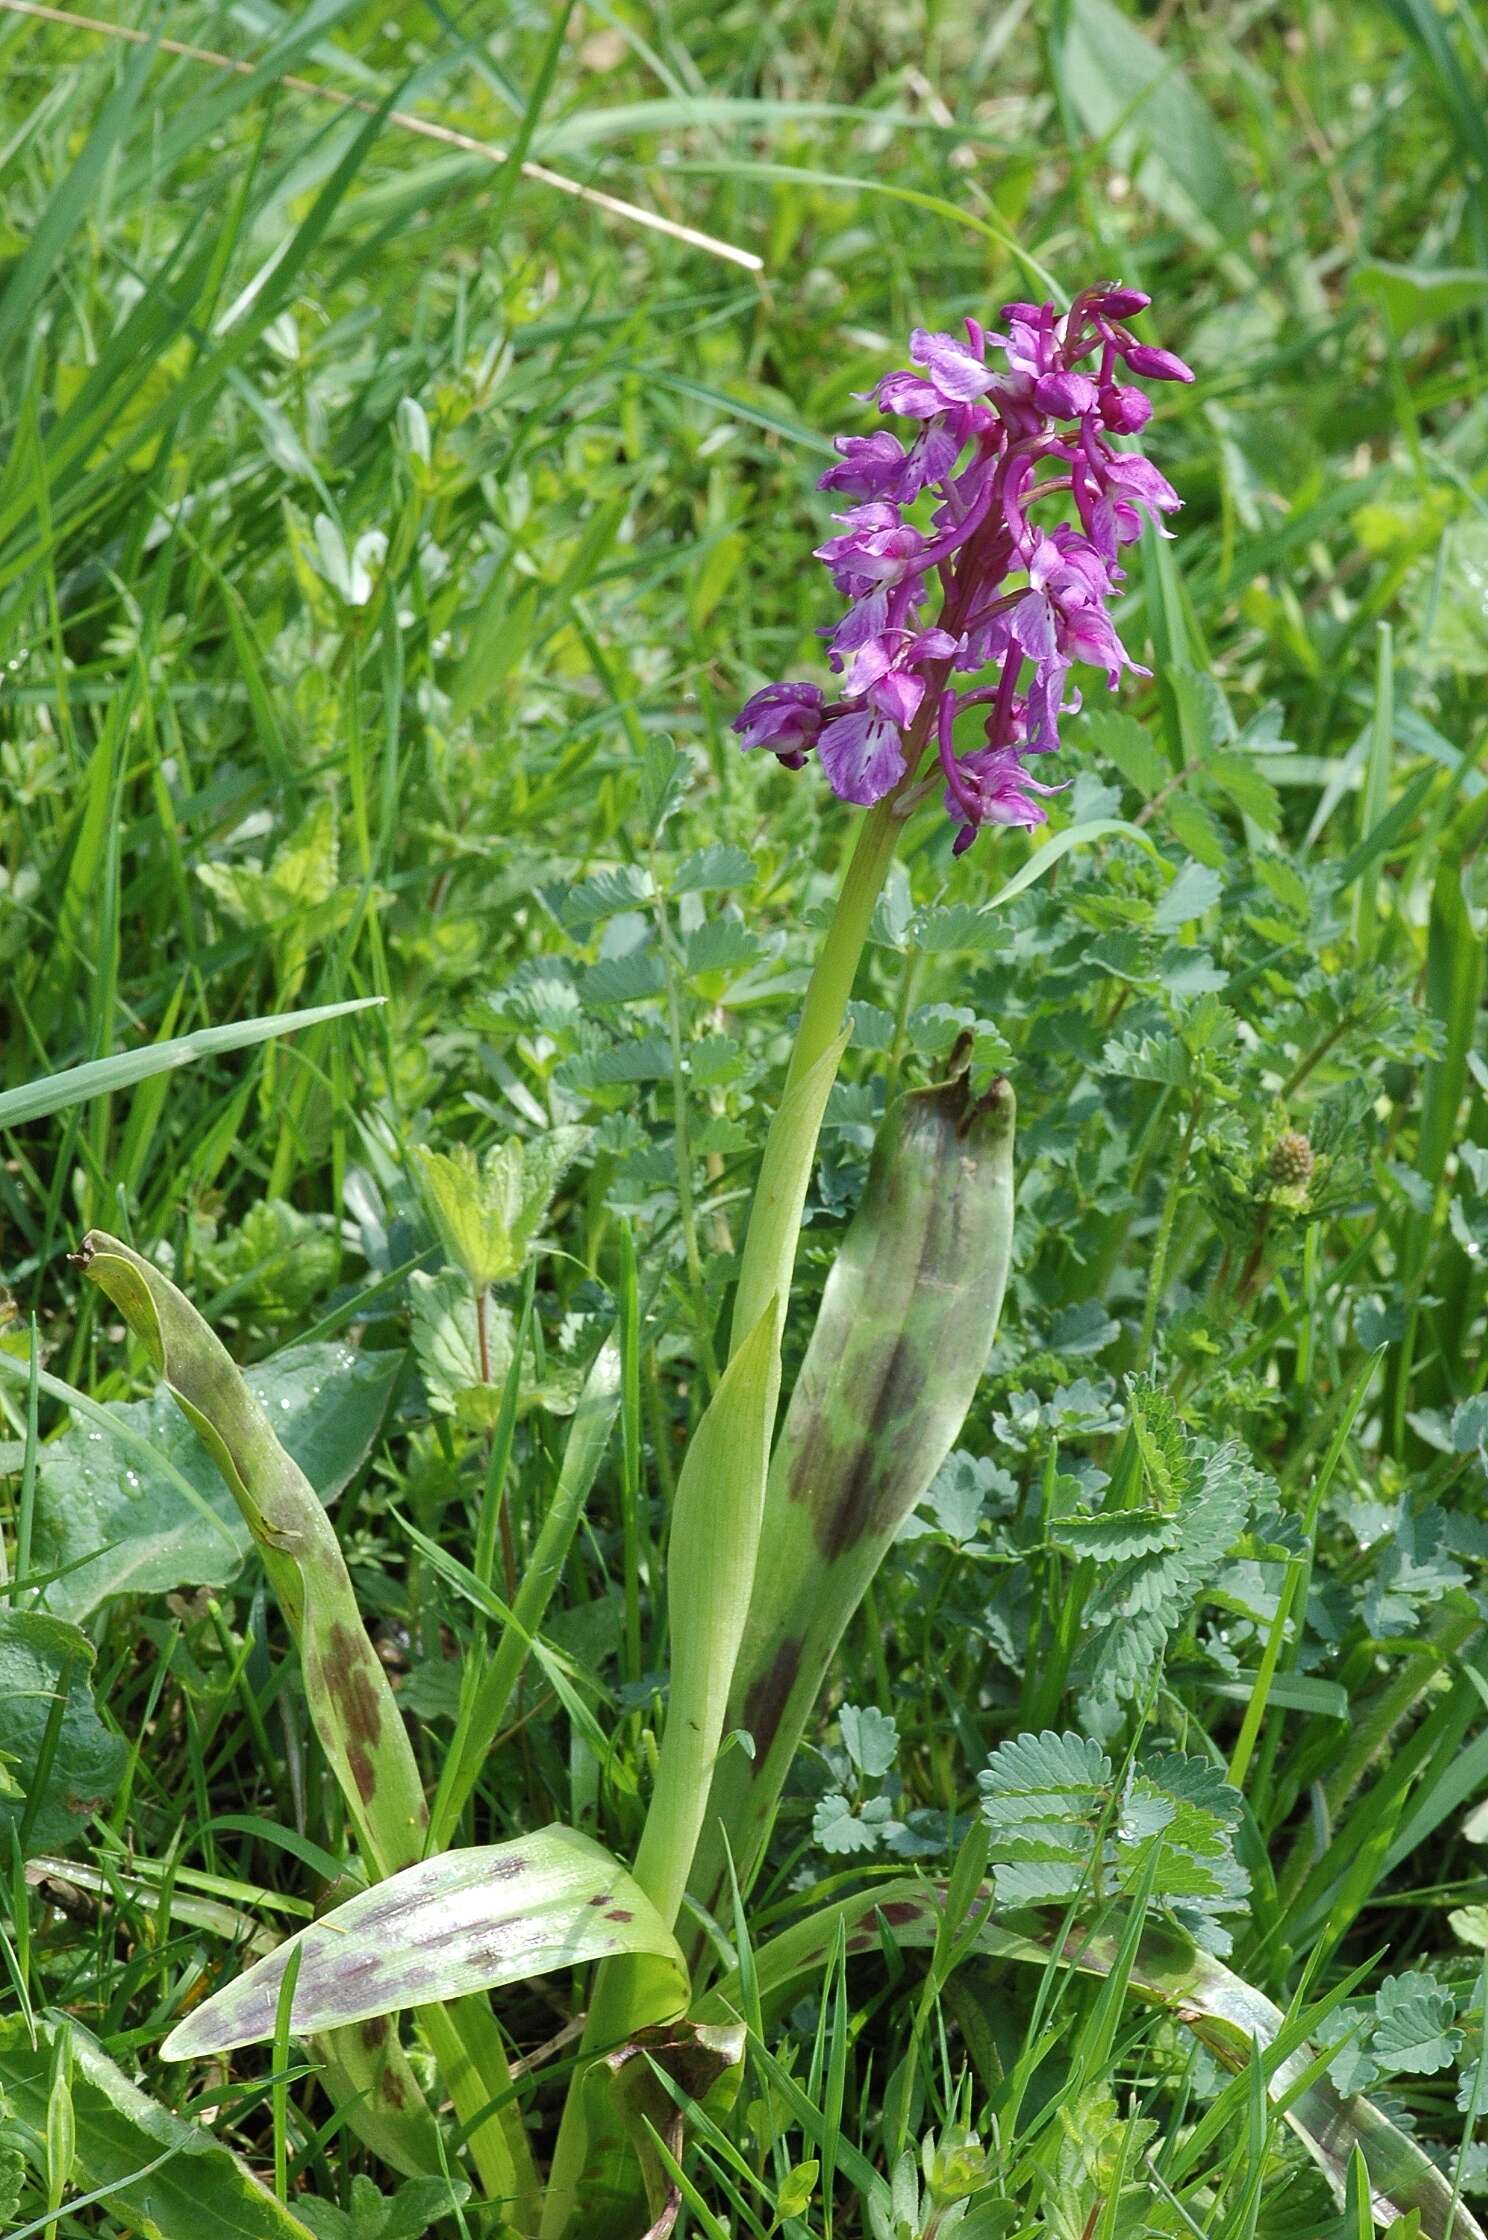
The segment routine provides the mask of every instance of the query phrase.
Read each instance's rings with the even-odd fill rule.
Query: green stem
[[[1196,1101],[1191,1111],[1169,1178],[1154,1247],[1143,1318],[1136,1354],[1138,1365],[1146,1365],[1150,1358],[1164,1287],[1170,1246],[1189,1155],[1199,1118],[1199,1107]]]
[[[902,827],[891,797],[870,810],[863,820],[830,924],[807,989],[781,1099],[768,1132],[741,1261],[731,1330],[731,1354],[745,1340],[775,1297],[789,1297],[802,1211],[819,1133],[821,1115],[836,1069],[829,1057],[838,1041],[871,921]],[[803,1112],[801,1090],[811,1080],[811,1103]]]

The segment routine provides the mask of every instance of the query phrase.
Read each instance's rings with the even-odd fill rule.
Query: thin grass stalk
[[[523,177],[643,228],[676,240],[754,274],[763,272],[763,260],[756,254],[683,223],[555,171],[539,162],[524,158],[517,167]],[[131,44],[145,46],[236,76],[253,76],[258,65],[211,50],[33,0],[0,0],[0,10]],[[396,107],[387,111],[387,121],[403,130],[504,168],[511,161],[511,150]],[[380,104],[287,72],[274,81],[287,89],[346,110],[375,116]]]

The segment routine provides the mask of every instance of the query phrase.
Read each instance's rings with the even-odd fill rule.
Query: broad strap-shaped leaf
[[[679,1913],[706,1800],[707,1784],[722,1737],[729,1694],[754,1582],[764,1508],[774,1385],[779,1355],[780,1300],[774,1299],[733,1359],[689,1446],[676,1489],[668,1554],[668,1607],[671,1642],[671,1686],[655,1793],[637,1860],[637,1876],[669,1921]]]
[[[946,1081],[898,1100],[880,1127],[863,1199],[835,1261],[771,1463],[758,1565],[724,1727],[752,1735],[755,1756],[731,1749],[717,1765],[690,1887],[706,1910],[716,1913],[727,1885],[725,1839],[744,1887],[758,1865],[779,1795],[838,1643],[902,1522],[925,1494],[962,1428],[997,1328],[1013,1240],[1014,1098],[1005,1080],[976,1097],[968,1085],[966,1048],[957,1045]]]
[[[312,2240],[305,2226],[207,2129],[182,2119],[138,2089],[80,2024],[52,2016],[40,2017],[33,2045],[23,2016],[0,2017],[0,2092],[24,2125],[35,2134],[46,2135],[54,2056],[60,2032],[70,2032],[72,2063],[71,2097],[76,2146],[69,2193],[106,2192],[106,2208],[122,2227],[163,2240]]]
[[[677,1943],[648,1900],[607,1852],[578,1831],[557,1824],[520,1840],[444,1853],[408,1868],[350,1899],[292,1937],[180,2023],[162,2048],[167,2059],[191,2058],[273,2038],[280,1987],[291,1956],[299,1954],[290,2023],[301,2034],[344,2027],[623,1953],[646,1955],[668,1975],[678,2006],[686,2000],[686,1979]]]
[[[259,1549],[267,1578],[301,1653],[309,1716],[347,1802],[358,1839],[374,1871],[385,1876],[419,1860],[428,1819],[418,1765],[385,1669],[369,1638],[331,1521],[313,1487],[279,1442],[270,1419],[226,1349],[188,1300],[150,1261],[103,1232],[91,1232],[78,1257],[89,1279],[99,1284],[146,1347],[179,1407],[213,1456]],[[487,2191],[514,2202],[523,2221],[535,2201],[536,2177],[500,2034],[484,1998],[426,2010],[423,2022],[463,2122],[472,2126],[471,2147]]]
[[[438,2173],[450,2167],[449,2152],[397,2033],[388,2024],[325,2034],[313,2045],[325,2092],[342,2113],[349,2129],[391,2169],[413,2179]],[[106,1870],[87,1861],[42,1856],[27,1861],[26,1882],[45,1893],[49,1884],[74,1885],[93,1892],[108,1915],[124,1894],[143,1904],[158,1918],[161,1911],[177,1929],[195,1929],[234,1943],[240,1955],[261,1956],[276,1949],[281,1934],[222,1901],[188,1892],[159,1869],[146,1873],[111,1862]]]
[[[1415,2211],[1429,2240],[1488,2240],[1479,2224],[1420,2145],[1365,2097],[1341,2093],[1323,2076],[1301,2083],[1316,2061],[1316,2048],[1293,2044],[1268,2067],[1267,2092],[1343,2201],[1355,2148],[1368,2166],[1375,2221],[1385,2227]],[[1244,2069],[1257,2048],[1265,2056],[1287,2027],[1288,2019],[1276,2004],[1166,1921],[1150,1920],[1143,1927],[1129,1978],[1131,1992],[1166,2008],[1232,2070]],[[885,1932],[902,1948],[933,1947],[944,1930],[945,1885],[907,1878],[885,1881],[845,1899],[823,1904],[754,1953],[753,1966],[765,2012],[775,2012],[820,1976],[842,1927],[849,1958],[881,1951]],[[1075,1927],[1061,1943],[1057,1928],[1044,1938],[1021,1912],[1013,1923],[992,1911],[992,1892],[984,1887],[958,1931],[966,1950],[1108,1976],[1121,1960],[1125,1925],[1118,1914],[1097,1931]],[[722,2021],[737,2015],[741,1988],[736,1975],[725,1978],[693,2010],[698,2021]]]
[[[100,1231],[83,1240],[79,1258],[87,1277],[107,1293],[149,1351],[172,1396],[215,1460],[262,1555],[269,1581],[300,1644],[310,1716],[348,1802],[361,1841],[380,1872],[392,1871],[419,1857],[426,1812],[420,1774],[385,1671],[366,1633],[333,1527],[314,1488],[280,1443],[273,1423],[219,1339],[180,1291],[149,1260]]]
[[[69,1426],[39,1450],[35,1555],[42,1568],[60,1573],[47,1587],[47,1608],[80,1623],[116,1596],[157,1594],[200,1585],[222,1588],[236,1579],[250,1550],[249,1533],[214,1464],[168,1392],[160,1391],[141,1401],[113,1401],[86,1417],[75,1411]],[[379,1430],[404,1361],[401,1352],[367,1352],[338,1343],[318,1343],[288,1348],[247,1372],[248,1386],[275,1423],[276,1434],[311,1481],[322,1505],[329,1503],[363,1462]],[[104,1423],[118,1427],[118,1438],[97,1437]]]

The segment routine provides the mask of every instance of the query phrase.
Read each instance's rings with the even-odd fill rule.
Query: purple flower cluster
[[[733,724],[746,748],[766,748],[793,769],[814,749],[840,798],[869,806],[897,787],[933,743],[946,802],[961,853],[984,823],[1036,826],[1048,815],[1038,797],[1061,790],[1031,775],[1029,761],[1058,748],[1058,717],[1080,706],[1068,674],[1076,662],[1103,669],[1112,688],[1126,667],[1145,675],[1120,642],[1107,605],[1123,578],[1118,555],[1149,519],[1157,530],[1181,501],[1148,459],[1109,440],[1141,431],[1152,411],[1145,393],[1118,378],[1119,369],[1147,379],[1191,381],[1191,371],[1170,352],[1135,340],[1124,323],[1150,302],[1136,290],[1109,284],[1086,290],[1061,317],[1052,304],[1006,304],[999,333],[966,320],[967,340],[917,329],[910,339],[914,369],[888,373],[864,401],[918,425],[908,443],[887,430],[835,439],[839,459],[819,484],[848,501],[837,534],[817,549],[848,609],[826,638],[841,693],[831,701],[814,683],[770,684],[752,697]],[[956,740],[958,718],[983,709],[974,743]],[[939,585],[939,613],[926,622],[932,575]]]

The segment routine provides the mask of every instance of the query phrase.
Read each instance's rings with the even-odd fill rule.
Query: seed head
[[[1268,1176],[1274,1184],[1288,1188],[1303,1188],[1310,1180],[1314,1171],[1315,1155],[1308,1136],[1290,1129],[1280,1136],[1271,1149],[1267,1163]]]

